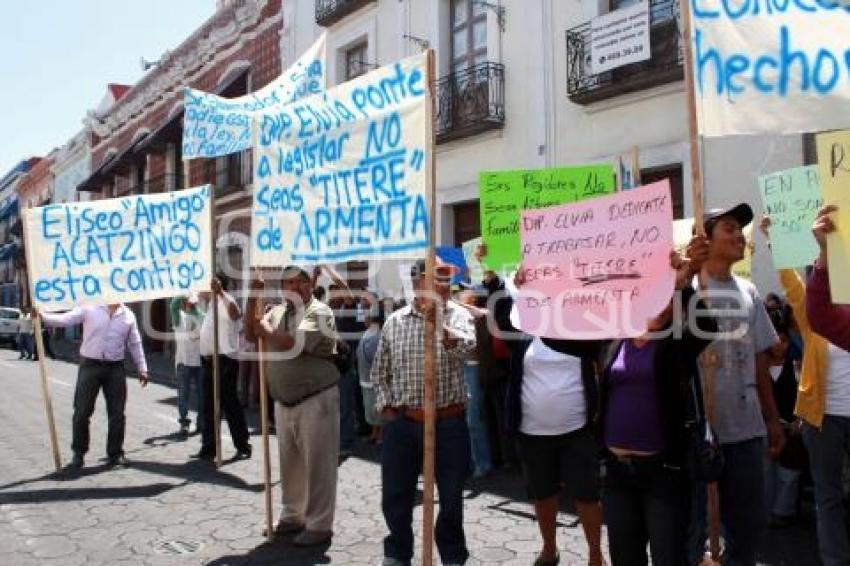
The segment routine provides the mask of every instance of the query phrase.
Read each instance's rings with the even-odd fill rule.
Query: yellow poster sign
[[[831,294],[834,303],[850,304],[850,130],[819,134],[816,139],[818,159],[825,205],[836,204],[839,209],[832,218],[836,226],[836,231],[828,236],[827,247]]]

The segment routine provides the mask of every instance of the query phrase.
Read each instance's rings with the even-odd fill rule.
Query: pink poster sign
[[[665,180],[613,195],[561,206],[525,211],[522,215],[522,267],[526,280],[517,300],[520,328],[527,333],[544,337],[574,339],[601,339],[636,337],[646,332],[648,322],[662,311],[670,301],[675,285],[675,273],[670,266],[669,255],[673,245],[672,206],[669,183]]]

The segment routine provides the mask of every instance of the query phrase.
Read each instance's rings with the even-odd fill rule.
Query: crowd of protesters
[[[202,436],[198,459],[214,457],[212,365],[219,364],[221,408],[239,458],[252,457],[243,403],[256,395],[256,364],[237,361],[261,339],[268,357],[267,374],[280,455],[282,511],[274,534],[294,534],[298,546],[326,544],[332,541],[338,465],[351,454],[358,433],[381,447],[381,507],[387,526],[383,565],[410,565],[414,554],[413,510],[423,461],[425,334],[430,316],[435,322],[435,478],[440,500],[434,539],[443,564],[464,564],[470,556],[464,530],[462,493],[467,482],[520,463],[541,536],[536,566],[559,564],[556,522],[562,491],[566,491],[582,525],[591,566],[603,565],[602,526],[607,525],[610,563],[616,566],[698,564],[706,558],[710,493],[718,494],[724,565],[754,565],[764,529],[788,527],[798,517],[800,485],[809,478],[813,484],[820,555],[825,565],[850,564],[850,550],[843,478],[850,437],[850,307],[831,303],[826,238],[836,229],[830,218],[836,207],[823,208],[812,229],[822,252],[804,276],[788,268],[777,273],[784,293],[763,298],[754,285],[730,272],[747,245],[742,230],[754,220],[751,208],[744,204],[704,214],[705,235],[695,235],[684,250],[670,252],[677,285],[665,309],[649,322],[647,334],[623,340],[565,340],[535,336],[519,330],[514,303],[526,282],[522,265],[511,275],[485,271],[482,279],[451,288],[457,268],[437,261],[432,293],[423,262],[414,263],[410,275],[415,298],[399,304],[373,288],[351,289],[333,269],[289,266],[276,274],[282,294],[272,301],[266,281],[256,277],[243,313],[224,280],[215,280],[210,293],[178,298],[172,304],[180,434],[190,434],[190,398],[198,409],[195,430]],[[129,348],[141,370],[146,371],[134,319],[122,305],[42,316],[46,327],[84,322],[82,379],[75,397],[74,466],[81,467],[88,444],[88,419],[101,386],[110,412],[109,457],[121,465],[126,391],[115,386],[122,377],[113,361]],[[31,331],[27,323],[20,355],[32,355]],[[214,356],[214,310],[218,319],[218,359]],[[332,281],[327,290],[316,283],[323,274]],[[95,326],[101,319],[109,322],[105,336]],[[766,237],[770,221],[765,216],[759,224]]]

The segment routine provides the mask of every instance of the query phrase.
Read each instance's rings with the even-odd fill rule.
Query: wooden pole
[[[698,122],[695,89],[691,39],[692,35],[692,29],[689,0],[683,0],[681,4],[683,27],[683,37],[681,38],[683,50],[688,118],[690,157],[694,220],[697,233],[704,234],[703,214],[704,210],[703,191],[703,178],[701,165],[698,130]]]
[[[423,438],[423,523],[422,566],[431,566],[433,557],[434,489],[436,444],[435,433],[435,388],[436,336],[436,309],[432,309],[425,321],[424,350],[423,411],[424,415]],[[426,292],[430,294],[429,301],[435,294],[434,275],[435,262],[436,182],[435,142],[433,125],[435,112],[435,86],[436,82],[435,55],[433,49],[427,51],[427,71],[430,101],[426,106],[426,120],[431,136],[426,169],[426,184],[429,196],[429,215],[430,219],[429,246],[426,262]]]
[[[61,458],[51,396],[50,392],[45,359],[46,355],[43,341],[41,321],[40,316],[32,317],[32,319],[40,376],[43,403],[47,420],[53,460],[57,472],[61,470]],[[32,263],[32,249],[27,235],[28,211],[24,211],[22,217],[24,242],[27,271],[26,275],[30,306],[34,304],[34,287],[32,278],[30,274],[30,267]]]
[[[698,234],[705,235],[703,216],[704,211],[703,186],[695,89],[692,48],[692,29],[690,0],[683,0],[681,4],[683,28],[682,42],[684,61],[688,118],[688,124],[693,204],[694,226]],[[706,564],[720,564],[720,512],[718,487],[716,482],[707,484],[707,505],[709,532],[709,547],[710,557]],[[714,419],[714,383],[715,373],[718,363],[718,354],[710,347],[700,356],[699,364],[702,371],[707,423],[711,425]]]
[[[268,387],[264,355],[265,347],[263,338],[257,337],[259,384],[262,445],[264,494],[266,529],[267,538],[270,542],[274,538],[272,493],[268,416]],[[260,318],[264,313],[264,297],[260,296],[257,300],[256,314]]]
[[[639,162],[639,154],[637,146],[633,146],[631,150],[631,161],[630,165],[632,181],[632,186],[635,187],[642,185],[641,172]]]

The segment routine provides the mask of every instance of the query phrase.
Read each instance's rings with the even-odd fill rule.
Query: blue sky
[[[105,93],[108,82],[132,84],[142,76],[140,57],[156,61],[165,50],[174,48],[215,12],[215,0],[39,0],[26,2],[7,2],[1,7],[0,60],[0,178],[22,158],[34,155],[45,155],[52,149],[63,144],[81,129],[87,110],[94,108]]]

